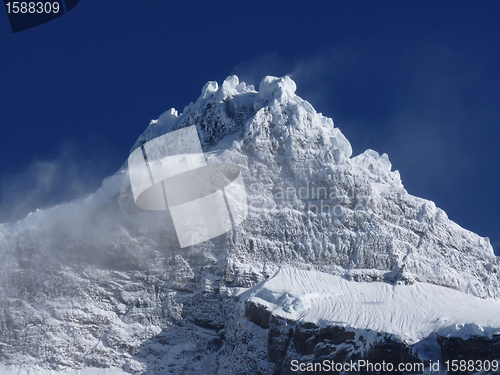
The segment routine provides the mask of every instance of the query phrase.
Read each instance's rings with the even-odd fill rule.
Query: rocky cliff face
[[[388,282],[394,284],[432,283],[479,297],[500,298],[498,262],[488,241],[458,226],[431,202],[407,194],[397,172],[392,171],[388,156],[369,150],[353,158],[350,144],[331,120],[316,112],[309,103],[295,95],[295,83],[289,78],[265,77],[258,91],[232,76],[219,87],[214,81],[206,84],[199,99],[186,107],[181,115],[171,109],[152,122],[132,148],[169,131],[195,125],[209,162],[229,162],[240,165],[248,195],[249,217],[236,230],[196,246],[180,249],[168,212],[143,211],[135,207],[125,168],[104,182],[102,188],[89,198],[34,213],[17,223],[0,227],[0,253],[2,258],[0,278],[0,356],[5,364],[23,364],[55,369],[116,366],[133,373],[220,374],[286,373],[282,362],[292,358],[340,356],[352,355],[349,329],[332,327],[323,335],[319,327],[281,321],[269,311],[253,312],[251,304],[242,309],[235,293],[272,277],[282,265],[314,269],[360,282]],[[385,343],[358,352],[376,358],[378,348],[399,347],[394,353],[417,358],[411,346],[390,337]],[[437,339],[443,353],[458,345],[446,336]]]
[[[401,374],[444,373],[457,374],[498,372],[500,320],[496,318],[500,305],[499,300],[485,300],[447,288],[423,283],[392,286],[386,283],[364,283],[348,281],[342,278],[315,271],[307,271],[284,267],[274,276],[239,295],[240,307],[247,319],[264,330],[267,356],[275,374],[312,373],[319,374],[344,373],[385,374],[394,372]]]
[[[491,338],[477,337],[464,338],[456,337],[446,337],[439,334],[434,334],[415,344],[409,345],[396,336],[386,333],[367,330],[355,330],[337,325],[320,327],[312,323],[287,320],[271,314],[262,307],[251,302],[246,305],[246,316],[253,322],[267,331],[267,358],[273,366],[273,374],[291,375],[296,374],[342,374],[342,367],[334,367],[352,363],[356,365],[350,372],[360,374],[385,374],[389,373],[406,374],[439,373],[448,374],[499,373],[498,360],[500,356],[500,334]],[[452,368],[451,361],[470,363],[487,370],[482,372],[468,369]],[[323,364],[312,371],[306,367],[313,365]],[[255,315],[262,311],[264,319]],[[385,363],[385,367],[376,367]]]

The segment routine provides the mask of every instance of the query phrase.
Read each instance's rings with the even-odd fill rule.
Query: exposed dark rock
[[[461,375],[477,373],[468,371],[447,371],[446,361],[461,360],[469,361],[500,360],[500,334],[490,339],[483,337],[462,338],[433,335],[417,344],[409,345],[392,334],[356,329],[335,325],[321,327],[309,322],[293,321],[274,315],[263,306],[252,301],[247,301],[245,305],[245,314],[249,320],[267,330],[267,347],[268,359],[275,367],[274,375],[318,374],[342,374],[347,373],[384,375],[389,374],[422,374],[424,368],[428,373],[431,363],[435,366],[438,359],[440,374]],[[347,372],[335,371],[333,364],[343,364],[346,363],[366,363],[365,367],[358,367],[353,371]],[[438,345],[434,350],[435,359],[426,358],[425,351],[417,349],[434,345]],[[412,364],[413,368],[399,369],[400,364]],[[301,371],[291,364],[304,364]],[[487,374],[500,373],[500,371],[481,372]],[[385,364],[385,367],[378,368],[376,364]],[[327,362],[329,367],[319,365]]]
[[[478,337],[474,337],[467,339],[463,339],[452,337],[444,337],[438,336],[438,340],[441,350],[442,362],[451,361],[481,361],[490,360],[488,361],[498,360],[500,363],[500,335],[496,335],[491,339],[486,339]],[[450,367],[448,374],[462,374],[469,373],[471,372],[455,371]],[[495,372],[500,374],[500,371]]]
[[[247,301],[245,305],[245,316],[249,318],[250,321],[266,329],[269,328],[269,321],[271,314],[269,310],[263,305],[249,301]]]

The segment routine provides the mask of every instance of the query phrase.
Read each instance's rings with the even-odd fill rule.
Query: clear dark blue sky
[[[399,170],[406,188],[412,194],[432,200],[460,225],[490,238],[496,250],[500,252],[500,174],[500,52],[500,1],[281,1],[277,2],[239,1],[110,1],[83,0],[70,12],[52,22],[12,35],[5,11],[0,10],[0,221],[17,219],[35,208],[53,204],[95,190],[103,177],[112,173],[126,160],[130,147],[151,120],[172,106],[179,110],[198,97],[202,86],[209,80],[221,81],[230,74],[238,74],[242,79],[257,84],[264,75],[291,75],[298,85],[298,94],[312,103],[317,110],[332,118],[350,141],[356,155],[368,148],[388,153],[395,169]]]

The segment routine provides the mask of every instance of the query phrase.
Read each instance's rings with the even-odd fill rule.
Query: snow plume
[[[288,75],[293,69],[294,64],[289,61],[285,60],[282,56],[275,52],[271,52],[251,60],[242,62],[235,67],[233,69],[231,73],[238,76],[241,82],[244,82],[248,85],[253,85],[258,88],[260,82],[265,75],[282,76]]]
[[[0,223],[13,222],[23,218],[28,214],[39,209],[49,207],[78,198],[94,191],[99,187],[104,177],[116,171],[120,165],[113,165],[113,160],[118,159],[112,155],[109,142],[97,135],[92,135],[82,143],[71,139],[67,139],[56,147],[53,157],[41,158],[36,158],[28,165],[17,171],[3,173],[0,177]]]

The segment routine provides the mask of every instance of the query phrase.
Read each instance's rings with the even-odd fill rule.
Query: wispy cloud
[[[294,65],[275,52],[270,52],[255,58],[249,61],[242,62],[232,69],[231,74],[234,74],[238,76],[241,82],[254,85],[257,90],[261,79],[268,75],[281,76],[288,75]]]
[[[109,143],[101,137],[94,134],[82,142],[68,139],[58,145],[55,151],[56,156],[50,159],[35,158],[29,165],[13,173],[4,172],[0,178],[0,222],[11,222],[22,218],[31,212],[39,208],[49,207],[60,203],[74,199],[94,191],[100,186],[103,178],[112,173],[119,167],[111,162],[117,158],[109,158]]]

